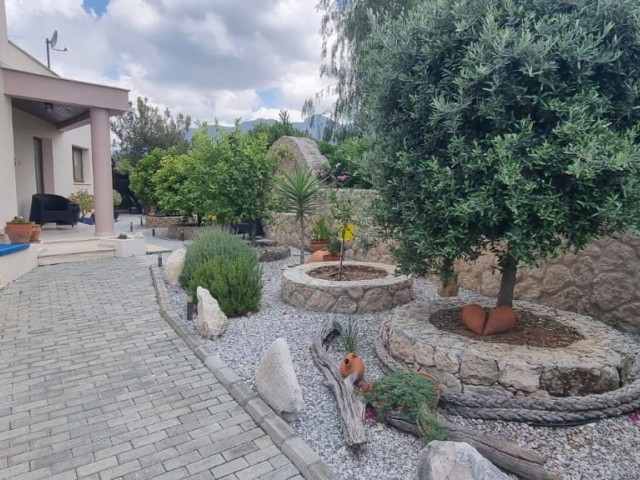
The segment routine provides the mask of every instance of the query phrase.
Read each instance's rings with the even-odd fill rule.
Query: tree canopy
[[[184,137],[191,124],[191,118],[180,113],[174,118],[168,109],[161,111],[158,107],[150,105],[147,98],[138,97],[135,104],[129,101],[130,108],[127,112],[111,120],[111,128],[114,134],[118,138],[119,146],[116,156],[118,160],[126,160],[130,166],[134,166],[148,153],[156,148],[165,149],[173,147],[180,153],[185,153],[189,146],[189,142]]]
[[[350,69],[354,76],[355,102],[345,97],[355,109],[358,123],[374,131],[373,150],[368,164],[380,196],[376,218],[399,241],[395,252],[404,271],[441,273],[454,258],[474,259],[487,247],[495,252],[503,275],[498,304],[511,304],[517,266],[533,264],[566,250],[582,248],[598,236],[614,234],[638,226],[640,201],[638,184],[640,161],[637,126],[640,122],[640,4],[635,0],[424,0],[403,13],[378,16],[365,40],[354,52]]]

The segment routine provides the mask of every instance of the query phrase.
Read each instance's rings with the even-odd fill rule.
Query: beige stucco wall
[[[4,88],[2,76],[0,76],[0,231],[4,231],[4,222],[17,214],[16,192],[15,187],[14,153],[12,131],[13,133],[11,100],[3,95]],[[7,56],[8,46],[4,0],[0,0],[0,64],[2,64]]]
[[[7,65],[11,68],[41,75],[56,76],[54,73],[13,43],[9,42],[8,45],[6,58],[4,59]]]
[[[59,131],[51,124],[19,110],[13,110],[15,161],[15,178],[18,214],[27,217],[30,211],[31,199],[32,194],[36,193],[35,166],[33,143],[33,137],[43,138],[44,154],[44,174],[45,192],[66,196],[82,187],[92,192],[90,150],[90,127],[86,126],[78,129],[63,133]],[[73,181],[72,156],[72,146],[77,146],[84,149],[84,161],[85,183],[76,185]]]

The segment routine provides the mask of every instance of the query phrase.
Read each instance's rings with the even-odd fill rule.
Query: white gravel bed
[[[226,332],[220,337],[209,342],[211,349],[216,352],[255,390],[254,371],[268,345],[278,337],[284,337],[289,344],[305,401],[304,413],[291,426],[341,478],[352,480],[401,479],[415,479],[417,456],[422,447],[421,441],[385,425],[366,425],[367,445],[363,452],[355,453],[345,445],[342,436],[336,402],[330,390],[323,385],[323,377],[310,358],[309,347],[322,322],[330,315],[344,323],[350,315],[310,312],[284,304],[280,292],[282,270],[298,260],[294,253],[289,259],[263,264],[264,288],[260,312],[231,320]],[[507,437],[547,458],[546,468],[559,474],[559,478],[569,480],[640,480],[640,423],[634,423],[626,416],[583,426],[567,428],[540,428],[518,423],[472,420],[448,415],[452,422]],[[382,375],[381,367],[373,350],[373,341],[383,320],[390,312],[353,315],[360,325],[358,352],[366,362],[365,381],[370,381]],[[186,297],[182,290],[167,284],[171,302],[176,312],[186,321]],[[414,287],[415,298],[437,298],[435,286],[426,280],[415,280]],[[336,339],[329,348],[337,364],[343,353],[342,342]],[[473,292],[462,291],[460,295],[467,299],[479,298]]]

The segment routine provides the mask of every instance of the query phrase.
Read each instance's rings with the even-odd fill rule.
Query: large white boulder
[[[186,248],[182,248],[171,253],[167,260],[166,265],[166,271],[167,281],[172,285],[178,285],[180,276],[183,268],[186,254]]]
[[[197,315],[195,323],[199,333],[206,338],[214,338],[222,334],[226,329],[228,323],[228,319],[224,313],[220,308],[216,299],[212,297],[208,290],[198,286],[196,293],[198,302]]]
[[[256,371],[256,384],[258,392],[265,401],[279,414],[287,421],[295,420],[304,407],[302,391],[295,373],[289,347],[285,339],[279,337],[268,347]]]
[[[477,450],[468,444],[462,442],[432,441],[419,453],[417,479],[422,480],[509,480],[508,476],[497,468],[488,460],[479,454]]]

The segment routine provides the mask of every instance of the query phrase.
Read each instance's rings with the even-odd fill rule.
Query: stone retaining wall
[[[170,225],[177,224],[182,222],[182,216],[163,216],[145,215],[145,225],[149,228],[168,228]]]
[[[540,303],[562,309],[592,316],[625,330],[640,334],[640,237],[625,235],[617,239],[611,238],[602,238],[577,254],[569,253],[543,264],[540,268],[519,269],[516,282],[515,298]],[[494,270],[497,265],[494,254],[486,254],[473,264],[458,263],[459,281],[462,286],[489,296],[496,296],[500,285],[500,271]]]
[[[366,261],[393,264],[394,262],[389,252],[388,244],[380,240],[380,236],[373,225],[373,221],[369,209],[378,192],[371,190],[352,189],[354,190],[336,189],[338,197],[350,194],[357,196],[357,210],[354,221],[356,231],[353,241],[347,242],[346,249],[346,258],[351,260]],[[267,237],[281,244],[299,247],[301,243],[300,227],[293,214],[285,214],[279,213],[274,215],[270,221],[266,222],[265,231]],[[331,212],[332,208],[329,200],[330,188],[323,191],[318,213],[305,221],[305,231],[308,251],[313,225],[320,217],[324,217],[330,224],[333,231],[337,232],[338,226],[332,218]]]

